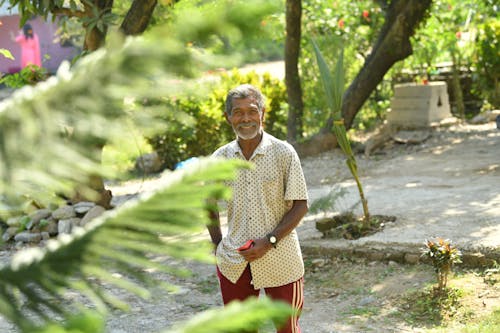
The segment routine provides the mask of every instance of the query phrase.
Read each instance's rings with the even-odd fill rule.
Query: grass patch
[[[463,290],[456,288],[447,288],[438,293],[434,287],[429,287],[425,289],[409,293],[404,299],[402,308],[405,309],[404,319],[409,323],[413,325],[432,326],[447,324],[452,319],[456,320],[463,312],[463,306],[460,301],[463,295]]]

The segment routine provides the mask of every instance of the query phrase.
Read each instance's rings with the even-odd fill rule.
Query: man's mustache
[[[238,124],[236,127],[236,129],[240,129],[241,127],[245,127],[252,126],[256,127],[259,125],[255,122],[250,122],[248,123]]]

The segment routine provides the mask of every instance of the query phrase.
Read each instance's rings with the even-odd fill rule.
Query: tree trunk
[[[121,25],[120,30],[126,35],[137,35],[143,33],[149,24],[150,21],[157,4],[157,0],[134,0],[123,21]]]
[[[452,84],[451,89],[452,89],[455,100],[456,111],[460,117],[461,121],[464,122],[465,120],[465,107],[463,97],[462,88],[460,82],[460,76],[459,71],[460,67],[460,63],[456,55],[455,50],[452,50],[451,53],[453,65],[452,63]]]
[[[410,40],[419,24],[425,19],[433,0],[393,0],[387,9],[385,21],[373,50],[367,58],[363,67],[343,95],[342,114],[347,129],[351,128],[354,119],[357,113],[373,91],[382,80],[387,71],[397,62],[404,59],[413,53]],[[307,142],[299,144],[296,148],[306,156],[318,153],[335,147],[328,144],[336,142],[331,132],[333,124],[333,116],[330,116],[324,128],[322,128],[319,134],[314,136]]]
[[[111,191],[105,189],[104,181],[101,176],[94,174],[90,174],[86,185],[96,192],[98,194],[98,198],[90,198],[86,195],[84,190],[79,190],[77,187],[75,195],[70,199],[73,203],[90,200],[107,209],[113,208],[111,204],[112,195]],[[83,49],[86,51],[95,51],[104,45],[108,27],[107,25],[103,24],[100,28],[96,25],[91,28],[87,25],[83,25],[87,29],[85,37]],[[85,12],[87,17],[97,19],[94,16],[97,11],[99,16],[111,13],[113,4],[113,0],[94,0],[91,6],[88,2],[83,2]],[[100,145],[96,147],[101,153],[104,145]]]
[[[108,29],[107,25],[103,24],[100,28],[96,25],[91,28],[90,29],[88,24],[83,27],[87,29],[85,37],[83,49],[86,51],[94,51],[103,46]],[[113,4],[113,0],[94,0],[91,6],[88,2],[83,2],[87,18],[91,18],[96,19],[95,14],[97,12],[99,16],[111,13]]]
[[[302,11],[301,0],[286,0],[286,29],[285,52],[285,81],[287,89],[287,93],[289,108],[287,126],[287,140],[292,143],[302,136],[303,101],[301,85],[298,67],[300,49],[301,33],[301,17]]]

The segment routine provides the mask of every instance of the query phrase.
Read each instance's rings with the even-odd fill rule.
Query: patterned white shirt
[[[248,264],[236,249],[250,239],[263,238],[277,226],[285,214],[292,206],[294,200],[308,200],[308,195],[305,180],[299,158],[295,150],[289,143],[280,140],[264,132],[262,139],[249,160],[254,167],[250,169],[240,170],[235,180],[228,183],[234,193],[231,201],[227,202],[228,228],[227,233],[219,244],[216,251],[217,263],[222,274],[235,284]],[[277,287],[291,283],[301,278],[305,272],[297,232],[294,230],[278,242],[277,247],[270,250],[262,257],[250,263],[254,288]],[[213,157],[245,159],[239,145],[236,140],[214,151]]]

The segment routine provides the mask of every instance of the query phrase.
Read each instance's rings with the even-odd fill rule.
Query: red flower
[[[461,31],[457,31],[455,35],[457,39],[461,39]]]
[[[343,29],[345,25],[345,23],[344,19],[339,19],[338,23],[338,27],[341,29]]]
[[[362,14],[363,18],[367,19],[369,16],[369,11],[367,10],[363,10]]]

